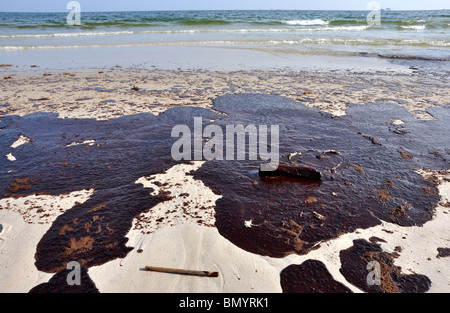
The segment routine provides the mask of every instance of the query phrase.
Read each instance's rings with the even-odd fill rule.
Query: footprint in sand
[[[7,224],[1,224],[0,222],[0,254],[2,254],[4,253],[3,249],[3,245],[5,244],[8,239],[7,233],[11,230],[12,226]]]
[[[0,236],[4,235],[9,231],[11,230],[12,226],[8,224],[0,224]],[[2,239],[1,237],[0,239]]]

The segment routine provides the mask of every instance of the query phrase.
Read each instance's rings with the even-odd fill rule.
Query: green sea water
[[[67,18],[68,12],[58,13],[0,13],[0,52],[36,49],[68,49],[114,47],[177,46],[195,46],[245,48],[301,55],[309,54],[320,55],[363,55],[397,59],[450,60],[450,10],[428,11],[380,11],[379,25],[371,25],[367,18],[371,11],[300,11],[266,10],[264,11],[172,11],[130,12],[81,12],[79,25],[69,25]]]

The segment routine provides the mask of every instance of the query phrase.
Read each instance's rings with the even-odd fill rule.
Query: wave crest
[[[325,21],[320,19],[316,19],[312,20],[294,20],[282,21],[283,24],[292,25],[310,26],[313,25],[328,25],[329,23],[329,21]]]

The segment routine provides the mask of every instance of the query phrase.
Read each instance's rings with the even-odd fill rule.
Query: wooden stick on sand
[[[204,271],[198,271],[179,269],[168,268],[149,266],[145,266],[145,270],[148,271],[152,271],[170,273],[178,274],[191,275],[199,276],[212,277],[218,277],[219,273],[218,272]]]

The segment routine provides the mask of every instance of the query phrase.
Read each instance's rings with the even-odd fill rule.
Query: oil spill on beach
[[[369,293],[423,293],[430,289],[431,283],[428,277],[418,274],[402,274],[400,267],[394,265],[394,261],[395,255],[384,252],[378,244],[369,242],[364,240],[353,240],[353,246],[340,252],[340,256],[342,264],[340,271],[348,281],[362,290]],[[379,282],[369,284],[367,266],[370,262],[377,262],[379,265]],[[377,275],[374,271],[373,275]]]
[[[86,268],[102,264],[120,257],[125,257],[132,248],[126,246],[127,240],[126,235],[131,228],[133,219],[141,213],[166,200],[164,195],[150,196],[151,191],[135,183],[140,177],[162,172],[179,163],[172,159],[170,150],[174,140],[171,136],[172,127],[176,124],[183,124],[197,116],[203,116],[207,119],[214,115],[210,111],[193,109],[186,112],[181,109],[174,109],[159,117],[148,114],[143,114],[106,121],[98,121],[91,119],[59,119],[55,114],[34,114],[23,117],[11,116],[1,118],[0,144],[2,152],[12,150],[9,146],[22,134],[26,134],[33,141],[13,150],[17,160],[13,163],[4,158],[0,159],[0,166],[3,178],[0,182],[0,192],[3,197],[22,197],[34,194],[59,195],[78,190],[91,189],[96,190],[88,201],[77,205],[58,216],[39,243],[35,257],[37,269],[44,272],[57,273],[64,270],[69,262],[76,261]],[[58,279],[40,288],[48,286],[55,290]]]
[[[450,255],[450,248],[438,248],[438,253],[436,257],[440,258],[443,257],[449,257]],[[0,233],[1,231],[1,224],[0,226]]]
[[[328,271],[326,267],[322,262],[315,260],[308,260],[299,265],[292,265],[284,269],[280,274],[283,293],[352,293],[351,290],[342,284],[334,280],[332,276]]]
[[[80,273],[76,275],[78,275],[79,281],[75,279],[77,277],[71,270],[67,269],[62,270],[55,274],[47,283],[43,283],[36,286],[31,289],[28,293],[100,293],[96,286],[88,274],[88,269],[85,267],[80,267]],[[74,282],[68,285],[68,278]]]
[[[273,257],[281,257],[292,253],[305,254],[318,247],[321,241],[332,239],[360,228],[367,228],[380,224],[381,220],[404,226],[422,225],[432,218],[433,209],[440,200],[434,183],[425,179],[415,171],[423,168],[448,169],[450,157],[446,149],[450,146],[449,131],[449,109],[433,109],[432,113],[439,120],[431,121],[417,120],[403,108],[393,104],[377,103],[353,107],[347,110],[347,115],[339,118],[333,118],[328,114],[307,107],[297,102],[274,96],[249,94],[222,97],[216,100],[213,109],[228,114],[216,123],[224,125],[231,124],[280,125],[280,154],[284,163],[314,168],[322,173],[321,182],[295,181],[279,178],[269,184],[270,179],[248,174],[259,168],[260,162],[216,161],[206,162],[193,176],[200,179],[217,194],[224,196],[216,202],[216,225],[222,235],[240,247],[250,252]],[[395,134],[392,121],[397,119],[404,121],[405,133]],[[398,153],[399,148],[414,157],[405,159]],[[255,227],[243,228],[243,222],[250,220]],[[434,151],[440,154],[429,154]]]
[[[61,214],[40,241],[35,255],[37,268],[43,272],[58,273],[64,270],[68,262],[77,261],[86,268],[124,257],[132,248],[126,246],[128,232],[135,216],[166,200],[165,195],[151,196],[150,191],[135,183],[139,178],[162,172],[181,162],[172,159],[171,148],[177,138],[170,137],[174,125],[185,125],[194,130],[194,117],[202,117],[205,126],[212,120],[224,129],[226,125],[280,125],[280,155],[283,164],[314,168],[322,174],[320,181],[281,177],[260,177],[257,172],[264,161],[208,161],[192,175],[222,197],[216,203],[216,227],[223,236],[239,247],[250,252],[273,257],[282,257],[292,253],[305,254],[319,246],[321,241],[335,238],[342,234],[377,225],[383,220],[403,226],[421,225],[432,219],[434,208],[440,199],[434,182],[425,179],[415,171],[424,168],[449,169],[449,151],[450,113],[445,108],[431,109],[437,120],[419,121],[404,109],[394,104],[375,103],[349,108],[346,116],[338,118],[282,97],[259,94],[236,94],[215,99],[213,110],[188,107],[171,109],[159,115],[141,114],[104,121],[92,119],[59,119],[55,114],[39,113],[23,116],[2,116],[0,123],[0,147],[2,156],[12,151],[17,160],[13,162],[0,157],[0,170],[4,178],[0,182],[0,194],[4,197],[21,197],[33,194],[57,195],[85,189],[96,189],[89,200]],[[33,141],[12,150],[9,146],[22,134]],[[392,122],[395,118],[405,122],[402,132],[397,132]],[[403,158],[399,150],[413,157]],[[250,220],[252,227],[245,227],[244,222]]]

